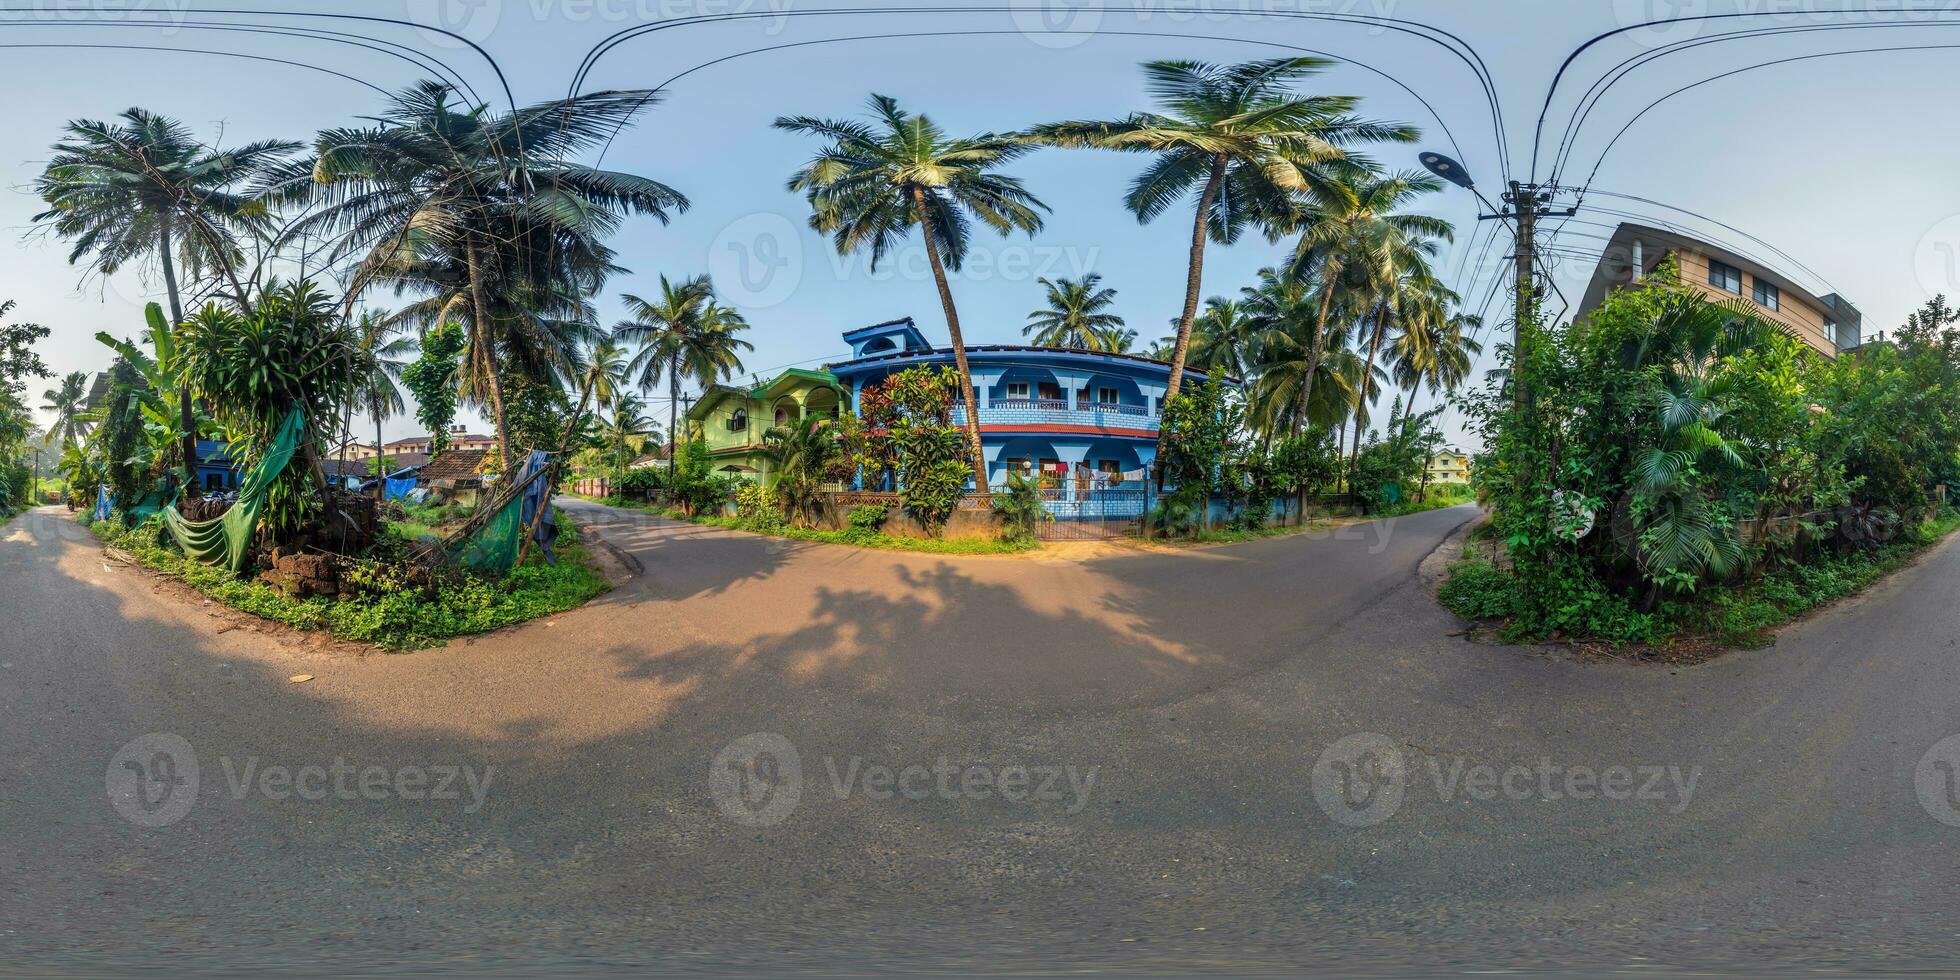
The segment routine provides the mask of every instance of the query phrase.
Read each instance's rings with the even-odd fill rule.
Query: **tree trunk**
[[[957,312],[936,242],[931,231],[924,191],[915,186],[912,190],[914,207],[947,322],[950,342],[954,351],[965,414],[965,425],[976,491],[983,495],[989,492],[985,458],[979,431],[977,404]]]
[[[520,539],[520,548],[515,564],[520,566],[524,563],[545,513],[551,506],[551,490],[562,462],[566,457],[570,441],[589,403],[596,384],[596,379],[588,378],[577,407],[562,432],[558,450],[541,478],[546,481],[546,488],[539,507]],[[615,487],[612,494],[618,495]]]
[[[1208,217],[1226,176],[1229,159],[1224,153],[1214,155],[1209,177],[1199,200],[1189,252],[1185,303],[1179,322],[1165,395],[1166,401],[1177,395],[1180,389],[1191,335],[1202,293],[1201,282],[1205,249],[1208,238]]]
[[[1334,279],[1339,276],[1339,265],[1330,262],[1323,271],[1321,287],[1323,294],[1314,331],[1311,340],[1309,360],[1303,386],[1302,405],[1309,403],[1316,375],[1325,351],[1325,329],[1331,310],[1334,288]]]
[[[677,416],[677,407],[680,395],[679,370],[680,357],[678,353],[673,356],[669,371],[670,389],[670,421],[668,433],[668,440],[670,444],[668,469],[669,487],[671,492],[678,447],[678,436],[675,429]]]
[[[1350,464],[1348,482],[1351,486],[1358,467],[1358,458],[1362,441],[1362,434],[1364,403],[1372,381],[1372,370],[1385,330],[1387,308],[1386,303],[1378,308],[1368,354],[1357,390],[1354,411],[1354,439],[1355,455]]]
[[[494,352],[487,349],[492,340],[488,324],[487,303],[485,299],[479,254],[475,242],[471,240],[466,246],[466,255],[472,311],[472,327],[471,349],[473,357],[480,359],[480,365],[485,375],[494,414],[499,452],[506,471],[513,467],[507,416],[501,390],[501,370]]]
[[[184,431],[180,447],[184,459],[185,477],[184,495],[188,498],[198,496],[200,491],[196,478],[197,463],[195,409],[188,385],[180,381],[178,387],[181,424]],[[171,313],[171,329],[176,329],[183,319],[179,288],[175,273],[170,222],[166,215],[159,228],[160,252],[164,280]]]

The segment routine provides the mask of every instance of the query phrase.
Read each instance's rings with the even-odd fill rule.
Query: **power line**
[[[244,59],[278,64],[321,72],[367,87],[385,97],[389,95],[387,91],[372,83],[360,78],[320,66],[273,57],[218,50],[185,48],[149,45],[51,42],[33,43],[0,43],[0,49],[41,49],[132,50],[194,54]]]
[[[1794,34],[1870,29],[1896,29],[1915,25],[1893,24],[1828,24],[1753,28],[1704,38],[1684,40],[1630,57],[1596,80],[1575,106],[1553,161],[1551,181],[1556,182],[1577,147],[1577,136],[1609,91],[1634,71],[1664,57],[1701,47],[1730,41]],[[1960,26],[1960,20],[1935,19],[1922,22],[1926,26]]]
[[[951,8],[937,7],[835,8],[831,9],[708,14],[631,27],[613,33],[590,48],[575,71],[568,98],[583,88],[588,75],[606,53],[624,42],[662,30],[707,23],[722,23],[766,17],[773,18],[858,15],[1016,13],[1026,7],[988,5]],[[1359,15],[1289,11],[1268,11],[1261,16],[1355,24],[1406,34],[1443,47],[1467,66],[1478,79],[1492,114],[1494,140],[1504,172],[1511,171],[1501,101],[1486,64],[1475,48],[1451,32],[1415,21]],[[1116,9],[1140,12],[1145,8],[1127,5]]]
[[[1643,22],[1625,26],[1602,33],[1588,40],[1573,50],[1562,63],[1549,86],[1535,128],[1530,170],[1535,181],[1545,122],[1559,87],[1568,71],[1584,53],[1600,43],[1622,34],[1671,24],[1768,16],[1776,16],[1777,10],[1735,13],[1690,15]],[[1830,13],[1891,13],[1897,5],[1890,4],[1883,6],[1839,7]]]
[[[1185,38],[1234,42],[1272,47],[1322,56],[1369,71],[1393,83],[1420,103],[1436,122],[1458,157],[1466,155],[1447,123],[1429,101],[1404,82],[1369,64],[1326,51],[1279,42],[1214,35],[1197,35],[1186,32],[1116,31],[1095,30],[1091,31],[1058,31],[1054,33],[1089,33],[1094,35]],[[959,31],[903,32],[860,35],[799,41],[743,50],[696,65],[669,78],[650,89],[649,94],[663,90],[675,82],[698,71],[742,57],[802,47],[846,42],[931,37],[976,36],[1020,36],[1024,32],[1017,30],[963,30]],[[626,123],[624,119],[614,128],[598,158],[601,163],[611,144],[623,130]]]

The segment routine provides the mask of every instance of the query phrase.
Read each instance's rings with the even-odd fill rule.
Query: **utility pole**
[[[1523,343],[1527,322],[1535,322],[1538,306],[1538,291],[1536,287],[1536,232],[1539,219],[1550,216],[1573,216],[1578,211],[1576,207],[1560,212],[1550,212],[1545,208],[1553,199],[1554,189],[1513,180],[1503,198],[1509,209],[1491,217],[1511,218],[1515,231],[1515,300],[1513,356],[1513,395],[1518,406],[1526,403],[1522,375],[1518,369],[1524,360]]]

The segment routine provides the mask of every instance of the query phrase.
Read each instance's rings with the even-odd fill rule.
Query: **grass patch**
[[[673,520],[746,532],[765,536],[843,545],[879,550],[900,551],[930,554],[975,556],[1018,554],[1038,549],[1038,542],[1011,542],[984,538],[929,539],[894,536],[858,528],[843,530],[802,529],[771,521],[753,522],[736,517],[712,516],[690,516],[677,509],[614,497],[602,498],[581,497],[606,506],[652,513]]]
[[[457,570],[440,571],[432,582],[412,583],[406,565],[390,558],[362,560],[353,578],[358,589],[345,601],[323,596],[298,598],[247,577],[234,577],[229,571],[189,559],[167,542],[159,524],[149,523],[127,531],[111,520],[90,525],[99,539],[126,552],[151,571],[176,580],[229,607],[304,631],[326,630],[338,639],[375,644],[395,651],[439,646],[451,638],[476,634],[575,608],[611,588],[583,545],[581,530],[561,516],[556,565],[547,565],[538,554],[500,580]]]
[[[1841,555],[1826,555],[1771,570],[1755,581],[1733,585],[1705,586],[1695,594],[1662,600],[1651,612],[1637,612],[1625,598],[1594,589],[1576,593],[1559,634],[1568,639],[1602,643],[1613,646],[1750,648],[1765,645],[1773,631],[1809,611],[1857,593],[1911,562],[1920,553],[1960,529],[1960,514],[1950,510],[1877,548]],[[1523,606],[1519,580],[1473,551],[1453,566],[1438,596],[1447,608],[1465,618],[1504,625],[1506,640],[1534,640],[1542,637],[1519,634],[1512,619]]]

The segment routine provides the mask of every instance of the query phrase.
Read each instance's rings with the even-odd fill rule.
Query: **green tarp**
[[[290,462],[302,438],[305,420],[299,411],[292,411],[282,424],[269,450],[244,477],[239,488],[237,501],[221,516],[212,520],[195,522],[184,519],[172,503],[161,511],[165,524],[185,554],[206,564],[225,565],[235,574],[242,569],[268,490]]]

